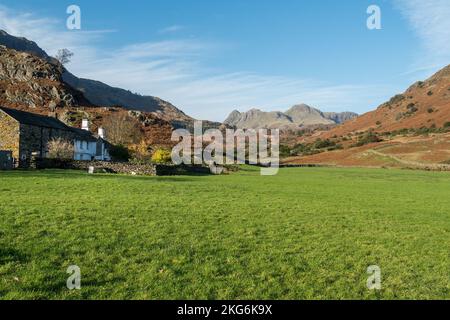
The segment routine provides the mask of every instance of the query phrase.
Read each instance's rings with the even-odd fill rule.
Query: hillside
[[[0,102],[2,105],[14,108],[37,109],[46,109],[47,112],[55,112],[56,108],[72,107],[81,105],[90,106],[91,104],[83,95],[82,93],[74,89],[62,81],[61,71],[59,67],[33,55],[25,52],[19,52],[0,45]]]
[[[278,111],[270,112],[265,112],[258,109],[253,109],[242,113],[236,110],[232,112],[224,122],[226,124],[241,129],[249,129],[268,128],[289,129],[293,130],[302,128],[303,127],[321,125],[334,125],[342,123],[357,116],[357,114],[349,112],[339,113],[325,113],[315,108],[313,108],[305,104],[300,104],[292,107],[287,111],[283,113]]]
[[[103,125],[105,119],[115,115],[125,115],[128,120],[140,125],[140,130],[143,134],[143,138],[150,145],[168,146],[172,144],[170,139],[173,126],[156,113],[131,111],[120,107],[99,107],[94,105],[79,91],[73,88],[62,80],[61,67],[46,60],[30,53],[22,52],[0,46],[0,105],[34,113],[57,117],[70,126],[80,127],[82,118],[90,119],[94,130],[99,126]]]
[[[188,116],[170,103],[159,98],[151,96],[144,96],[119,88],[112,87],[99,81],[79,78],[69,72],[66,68],[61,67],[62,82],[83,93],[85,98],[95,105],[105,107],[114,107],[119,106],[129,110],[135,110],[154,113],[161,118],[167,121],[172,122],[177,126],[189,125],[194,119]],[[9,34],[4,31],[0,30],[0,45],[22,52],[30,53],[52,64],[57,64],[54,58],[51,57],[34,42],[24,38],[15,37]]]
[[[395,96],[387,102],[383,104],[373,111],[351,120],[323,134],[322,137],[343,136],[355,132],[366,131],[372,129],[378,132],[386,132],[410,128],[418,129],[424,127],[442,127],[446,122],[450,121],[450,65],[438,72],[427,80],[417,82],[410,87],[403,93]]]

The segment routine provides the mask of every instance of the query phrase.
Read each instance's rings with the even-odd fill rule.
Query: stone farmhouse
[[[87,119],[83,121],[83,125],[82,129],[70,127],[65,124],[56,118],[39,115],[8,108],[0,107],[0,150],[11,152],[13,158],[16,165],[20,167],[25,167],[29,166],[32,157],[45,158],[48,156],[48,144],[53,139],[60,138],[74,143],[74,160],[96,160],[107,161],[111,160],[108,150],[111,146],[104,138],[104,130],[100,127],[98,136],[94,136],[89,130]]]

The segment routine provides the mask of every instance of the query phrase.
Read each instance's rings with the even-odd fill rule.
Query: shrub
[[[367,144],[379,142],[384,141],[379,137],[372,131],[368,131],[368,132],[363,135],[363,136],[359,138],[357,143],[353,144],[352,147],[359,147]]]
[[[418,109],[415,105],[414,103],[410,103],[407,107],[408,111],[407,113],[411,114],[417,112],[418,110]]]
[[[427,112],[431,114],[432,112],[433,114],[434,110],[431,106],[430,108],[428,108]]]
[[[153,153],[152,158],[152,162],[162,164],[169,163],[172,161],[171,157],[171,153],[169,150],[163,149],[158,149]]]
[[[110,148],[109,152],[111,156],[114,161],[127,161],[129,160],[131,156],[129,151],[128,148],[122,145],[115,145]]]
[[[450,128],[450,122],[446,122],[443,127],[446,128]]]
[[[344,149],[343,145],[341,144],[335,144],[337,145],[327,148],[327,151],[341,150]]]
[[[60,138],[56,138],[51,140],[48,144],[48,158],[57,159],[73,159],[74,153],[74,147],[72,142]]]
[[[389,104],[396,104],[404,100],[405,98],[406,97],[402,94],[399,94],[390,99]]]
[[[279,148],[279,153],[280,157],[285,158],[290,156],[291,154],[291,150],[288,146],[284,145],[280,145]]]
[[[322,149],[326,148],[333,147],[337,144],[336,143],[328,139],[325,140],[317,139],[313,146],[314,149]]]
[[[131,149],[133,159],[139,161],[145,162],[150,160],[151,156],[149,145],[144,141],[146,140],[140,140],[142,141],[138,144],[134,144],[129,146],[130,151]]]

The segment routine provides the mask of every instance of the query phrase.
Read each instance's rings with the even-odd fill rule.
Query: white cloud
[[[175,33],[181,30],[185,29],[185,27],[180,25],[173,25],[162,29],[157,32],[161,34]]]
[[[450,4],[449,0],[396,0],[396,5],[408,21],[412,29],[420,39],[422,47],[422,52],[419,52],[416,58],[416,64],[412,69],[418,72],[428,71],[433,72],[442,67],[450,64]]]
[[[64,31],[61,27],[65,21],[37,17],[31,14],[18,14],[10,11],[0,6],[0,28],[16,36],[23,36],[36,42],[51,55],[61,48],[68,48],[76,54],[68,68],[77,76],[101,81],[113,86],[119,87],[143,94],[156,96],[169,101],[196,118],[221,121],[235,108],[243,110],[253,107],[258,107],[266,110],[285,109],[294,104],[304,102],[329,111],[342,111],[346,110],[364,112],[375,107],[390,96],[392,88],[377,86],[351,85],[336,85],[323,83],[309,79],[301,79],[244,72],[229,72],[204,66],[202,58],[219,52],[217,44],[204,43],[193,40],[175,40],[132,44],[121,48],[105,50],[98,46],[98,41],[110,30],[88,31]]]

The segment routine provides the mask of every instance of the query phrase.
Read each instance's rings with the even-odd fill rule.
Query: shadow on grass
[[[172,182],[188,182],[195,181],[190,177],[207,177],[212,175],[197,173],[177,175],[157,176],[136,176],[121,174],[100,173],[94,174],[88,174],[87,172],[80,170],[45,169],[47,170],[23,170],[5,171],[0,173],[0,177],[2,176],[22,178],[43,178],[43,177],[59,179],[72,179],[87,178],[109,180],[151,181],[163,182],[165,181]],[[8,190],[0,190],[1,191],[10,191]]]
[[[2,247],[4,248],[0,248],[0,264],[4,264],[13,262],[24,263],[28,261],[28,256],[23,253],[15,249],[10,248],[6,248]]]
[[[29,292],[36,292],[38,299],[51,299],[55,295],[61,295],[61,296],[70,291],[67,287],[67,279],[68,275],[62,273],[61,276],[46,276],[37,283],[30,285],[25,285],[22,290]],[[112,284],[124,283],[127,279],[124,277],[116,276],[106,280],[93,279],[89,278],[84,278],[82,274],[81,281],[82,293],[76,290],[72,292],[76,294],[81,294],[82,297],[86,295],[86,299],[89,295],[93,295],[103,288],[106,288]],[[46,273],[51,275],[51,272]]]

